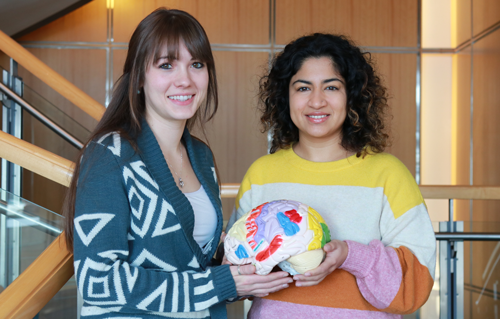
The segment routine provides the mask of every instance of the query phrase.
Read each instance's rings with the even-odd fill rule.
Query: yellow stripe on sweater
[[[373,188],[382,187],[396,219],[410,209],[424,202],[417,185],[407,168],[395,157],[386,153],[368,155],[364,158],[358,158],[354,156],[334,162],[318,163],[305,160],[297,156],[291,148],[286,150],[281,150],[273,154],[267,155],[262,157],[251,165],[241,185],[236,201],[236,208],[239,208],[239,201],[245,192],[249,190],[252,185],[262,185],[276,183],[285,183],[315,185],[319,186],[326,185],[355,186]],[[384,187],[386,183],[393,185],[389,189]],[[251,175],[251,181],[246,177]],[[384,175],[379,172],[388,172]],[[357,169],[353,170],[354,165]]]

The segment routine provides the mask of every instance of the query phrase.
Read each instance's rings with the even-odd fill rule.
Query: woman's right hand
[[[293,278],[289,277],[287,272],[282,271],[269,273],[268,275],[261,275],[255,274],[256,268],[252,265],[242,265],[240,266],[234,265],[229,267],[234,279],[238,296],[246,296],[250,295],[258,297],[264,297],[271,293],[275,292],[288,287],[289,283],[293,282]],[[239,268],[239,274],[238,271],[238,266]]]

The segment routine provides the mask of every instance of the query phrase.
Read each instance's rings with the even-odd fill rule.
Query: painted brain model
[[[330,231],[320,214],[310,207],[300,202],[289,200],[278,200],[262,204],[241,217],[232,227],[229,231],[224,242],[225,255],[229,262],[236,265],[251,264],[256,265],[256,273],[262,275],[268,274],[276,265],[293,275],[306,272],[308,270],[316,268],[322,261],[324,256],[323,246],[330,241]]]

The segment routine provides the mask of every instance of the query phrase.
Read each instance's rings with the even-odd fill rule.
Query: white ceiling
[[[10,36],[19,35],[23,35],[27,31],[31,31],[35,28],[54,20],[54,19],[72,11],[86,3],[90,2],[90,0],[85,1],[77,0],[0,0],[0,30]]]

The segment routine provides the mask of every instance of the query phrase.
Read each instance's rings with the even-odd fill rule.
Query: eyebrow
[[[178,60],[178,57],[171,57],[165,56],[161,56],[156,60],[158,61],[163,59],[170,60]],[[190,61],[195,61],[200,59],[195,59],[197,58],[192,57]]]
[[[344,82],[338,78],[330,78],[332,79],[327,79],[321,82],[324,84],[327,83],[334,81],[338,81],[343,84],[344,84]],[[312,85],[312,82],[300,79],[295,81],[291,84],[293,85],[298,82],[310,85]]]
[[[161,56],[159,57],[158,57],[157,61],[158,59],[158,61],[163,59],[170,60],[177,60],[177,57]]]

